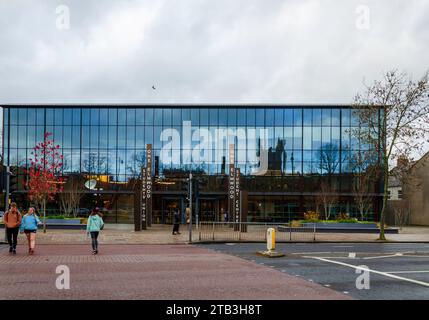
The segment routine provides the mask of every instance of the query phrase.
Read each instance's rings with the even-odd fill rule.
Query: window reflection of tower
[[[294,174],[294,160],[293,151],[291,154],[291,160],[290,158],[291,163],[292,175]]]

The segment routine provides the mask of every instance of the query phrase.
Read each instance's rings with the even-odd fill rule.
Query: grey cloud
[[[389,0],[371,1],[297,1],[263,0],[173,1],[12,1],[0,0],[0,103],[31,102],[35,103],[52,102],[74,103],[83,102],[165,102],[348,103],[362,86],[362,80],[378,79],[382,72],[395,67],[419,75],[429,67],[429,3],[425,1],[393,1]],[[55,29],[55,7],[60,4],[68,4],[71,12],[71,28],[68,32]],[[356,30],[356,6],[366,3],[370,7],[371,30]],[[150,89],[154,83],[158,90]]]

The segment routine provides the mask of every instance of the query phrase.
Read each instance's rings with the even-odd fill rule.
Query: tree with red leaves
[[[53,200],[56,194],[62,191],[63,178],[61,176],[61,168],[63,165],[63,156],[59,153],[60,146],[55,144],[53,139],[51,139],[52,133],[45,133],[43,142],[39,142],[33,149],[33,152],[31,152],[32,158],[30,158],[30,167],[28,171],[28,179],[26,184],[28,189],[28,194],[29,200],[42,207],[43,215],[43,232],[46,233],[46,204],[48,200]]]

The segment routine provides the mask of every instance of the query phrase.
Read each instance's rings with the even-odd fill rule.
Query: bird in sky
[[[155,90],[156,90],[155,86],[153,84],[152,89]]]

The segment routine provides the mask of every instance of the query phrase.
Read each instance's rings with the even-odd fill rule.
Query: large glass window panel
[[[125,148],[126,144],[126,127],[124,126],[118,126],[118,148]]]
[[[75,125],[81,125],[81,109],[79,108],[73,108],[72,111],[72,124]]]
[[[73,126],[72,129],[72,147],[74,148],[78,148],[80,147],[81,131],[81,127],[79,126]]]
[[[117,118],[118,110],[116,109],[109,109],[109,124],[111,125],[115,125],[119,124],[117,122]]]
[[[54,123],[54,110],[53,108],[50,108],[46,109],[46,124],[49,125],[53,125]]]
[[[292,109],[289,108],[284,110],[284,125],[287,126],[292,126],[293,124],[293,109]]]
[[[325,126],[331,126],[331,109],[324,108],[326,109],[322,109],[322,125]]]
[[[148,144],[153,144],[153,127],[151,126],[146,126],[145,129],[145,143]],[[145,145],[144,147],[146,147]]]
[[[27,147],[26,142],[27,144],[27,139],[26,134],[27,136],[27,130],[26,126],[18,126],[18,148],[25,148]]]
[[[127,109],[125,110],[126,112],[127,122],[127,126],[135,126],[136,110],[134,109]]]
[[[186,109],[182,109],[182,121],[191,121],[191,110],[188,108],[184,108]]]
[[[304,127],[303,132],[303,149],[309,150],[312,149],[312,128],[310,127]]]
[[[200,124],[200,111],[199,113],[198,109],[192,109],[191,116],[192,126],[199,126]]]
[[[97,126],[92,126],[90,130],[91,135],[90,142],[90,147],[93,148],[98,148],[99,140],[99,127]]]
[[[26,125],[27,123],[27,108],[20,108],[18,114],[18,124],[22,125]]]
[[[118,117],[117,125],[126,125],[127,115],[127,109],[118,109],[118,113],[117,117]]]
[[[63,109],[61,108],[55,108],[55,113],[54,111],[55,117],[54,124],[58,126],[59,125],[63,125]]]
[[[82,111],[82,124],[85,125],[90,125],[90,109],[86,108],[83,108]]]
[[[351,126],[359,126],[360,120],[359,118],[360,114],[359,110],[355,109],[354,109],[352,110],[351,111]]]
[[[36,121],[37,125],[43,125],[45,122],[45,109],[41,108],[37,108],[36,111],[36,115],[37,119]]]
[[[281,108],[276,108],[274,111],[274,122],[275,126],[281,126],[285,125],[283,123],[284,118],[283,120],[284,110]]]
[[[217,126],[218,124],[218,109],[216,108],[211,108],[210,110],[209,108],[210,125],[213,126]]]
[[[302,127],[294,127],[293,129],[294,139],[294,143],[293,148],[296,149],[301,149],[302,147]]]
[[[126,147],[129,148],[135,148],[135,135],[136,137],[135,127],[133,126],[127,126],[127,138]]]
[[[284,130],[284,134],[286,142],[286,146],[284,146],[288,149],[292,149],[293,147],[293,128],[291,127],[285,127]]]
[[[219,126],[227,126],[228,124],[228,110],[223,108],[221,109],[219,109]]]
[[[349,149],[350,147],[350,128],[342,128],[341,131],[341,139],[342,149]]]
[[[162,125],[162,116],[163,110],[159,108],[155,109],[154,110],[154,120],[153,125],[158,125],[158,126]]]
[[[160,126],[155,126],[154,129],[154,136],[153,134],[154,142],[154,148],[157,149],[161,149],[162,147],[160,138],[161,134],[163,128]]]
[[[341,119],[342,125],[343,127],[350,126],[351,114],[351,110],[349,109],[341,109]]]
[[[297,126],[301,126],[302,124],[302,110],[301,108],[299,109],[294,109],[294,125]]]
[[[109,110],[107,109],[100,109],[100,119],[99,124],[102,125],[108,125],[109,123],[108,119],[109,115]]]
[[[115,149],[117,146],[117,127],[115,126],[109,126],[108,130],[109,132],[109,139],[108,144],[110,149]]]
[[[145,109],[145,125],[153,125],[154,123],[154,109],[150,108],[149,109]]]
[[[62,147],[67,148],[71,148],[72,146],[72,126],[63,126],[63,143]]]
[[[145,121],[145,110],[143,109],[136,109],[136,125],[144,125]]]
[[[332,127],[331,130],[332,138],[331,136],[332,144],[333,144],[338,146],[339,148],[340,140],[340,135],[341,135],[340,131],[340,127]]]
[[[321,133],[322,129],[321,127],[313,127],[312,130],[313,139],[312,142],[312,146],[313,150],[319,150],[321,147],[322,141],[322,137]]]
[[[176,108],[172,109],[172,125],[182,125],[181,109],[179,108]]]
[[[230,108],[232,109],[228,109],[228,126],[235,126],[237,121],[236,114],[237,114],[237,110],[234,108]]]
[[[10,124],[13,125],[17,125],[18,123],[18,110],[15,108],[11,108],[10,111]]]
[[[268,126],[274,126],[275,122],[275,110],[273,109],[265,109],[265,125]]]
[[[172,123],[171,116],[172,116],[172,112],[171,109],[163,109],[163,126],[167,127],[171,127]]]
[[[36,127],[33,125],[27,127],[27,147],[30,148],[34,147],[36,144]]]
[[[332,143],[331,142],[331,128],[329,127],[323,127],[322,130],[322,144]]]
[[[64,120],[62,124],[65,125],[72,125],[73,123],[73,110],[70,108],[65,108],[67,109],[63,109],[63,118]]]
[[[261,108],[255,110],[256,112],[256,125],[259,126],[264,126],[265,124],[265,110]]]
[[[339,126],[340,124],[340,109],[332,109],[331,124],[333,126]]]
[[[36,145],[38,142],[42,142],[44,139],[44,127],[42,126],[37,126],[36,129]]]
[[[27,111],[27,123],[30,125],[36,125],[36,109],[34,108],[29,108]]]
[[[256,109],[250,108],[246,110],[247,126],[249,126],[254,127],[256,123],[255,110]]]
[[[322,124],[322,110],[320,109],[313,109],[313,126],[321,126]]]
[[[209,113],[208,109],[200,109],[200,126],[208,126],[209,124]]]
[[[108,148],[108,127],[106,126],[100,126],[100,133],[99,142],[100,148]]]
[[[144,139],[145,131],[145,127],[141,126],[137,126],[136,129],[136,148],[144,148],[145,146],[145,137]]]
[[[304,126],[311,126],[312,124],[312,116],[313,110],[310,108],[304,108],[303,111],[303,122]]]
[[[240,109],[237,109],[237,126],[241,126],[242,127],[246,125],[246,109],[242,108],[238,108]]]

